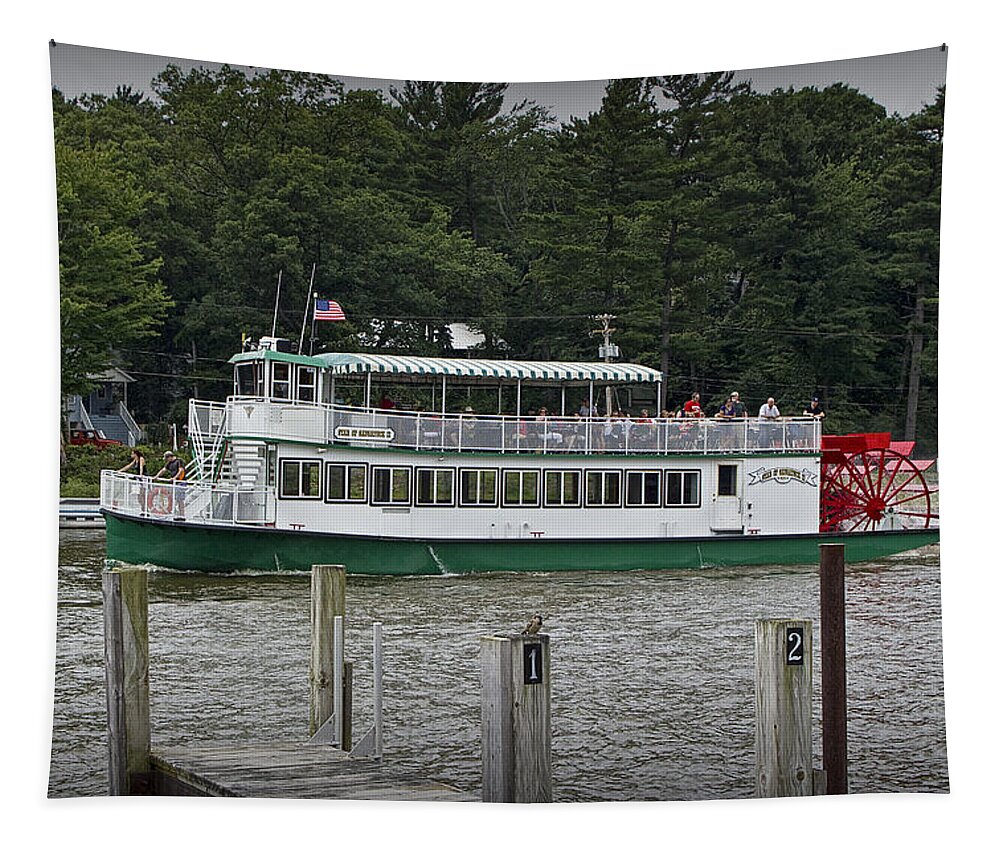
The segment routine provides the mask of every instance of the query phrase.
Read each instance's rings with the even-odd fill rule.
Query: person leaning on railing
[[[760,406],[758,417],[765,435],[770,438],[769,442],[772,447],[776,446],[780,446],[781,439],[781,435],[777,428],[777,422],[782,417],[773,397],[768,397],[767,401]],[[767,439],[761,441],[762,445],[768,445]]]
[[[810,402],[803,411],[803,416],[810,418],[816,422],[822,422],[825,418],[825,412],[823,404],[818,396],[813,396]],[[810,435],[811,429],[807,426],[798,426],[796,430],[801,433],[796,441],[796,445],[804,447],[808,446],[810,442]]]
[[[184,510],[185,484],[186,468],[183,462],[171,450],[164,452],[164,465],[154,478],[169,478],[173,483],[172,487],[174,499],[171,509],[175,508],[179,518],[183,520]]]
[[[125,473],[134,469],[134,475],[143,479],[147,474],[146,466],[147,464],[146,459],[143,453],[139,448],[131,448],[131,460],[127,465],[117,471],[119,473]],[[146,510],[146,493],[144,485],[140,482],[138,489],[137,496],[138,503],[140,510]]]

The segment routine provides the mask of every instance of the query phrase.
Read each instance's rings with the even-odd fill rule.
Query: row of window
[[[295,399],[306,402],[316,402],[319,379],[316,367],[297,366],[281,361],[272,362],[270,397],[279,400],[290,400]],[[264,364],[259,362],[238,363],[235,372],[235,394],[247,396],[265,396],[264,373]],[[324,386],[324,402],[329,402],[329,385]],[[295,377],[293,398],[293,372]]]
[[[477,468],[464,469],[391,466],[326,462],[325,483],[321,481],[321,462],[317,460],[282,460],[280,496],[287,499],[321,499],[333,503],[367,503],[384,506],[404,506],[537,507],[699,507],[701,500],[700,470],[556,470]],[[735,469],[724,478],[735,487]]]

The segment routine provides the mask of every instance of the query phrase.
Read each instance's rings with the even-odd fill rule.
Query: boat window
[[[569,470],[546,470],[545,506],[580,506],[581,478],[581,471]]]
[[[299,366],[297,369],[297,397],[300,401],[311,402],[316,402],[316,369],[313,367]]]
[[[460,501],[463,506],[497,506],[497,469],[467,469],[461,471],[460,486]]]
[[[539,472],[535,470],[504,470],[504,489],[503,500],[505,505],[535,506],[539,505]]]
[[[737,496],[737,466],[730,464],[720,464],[718,467],[718,496]]]
[[[235,370],[236,395],[240,396],[263,397],[263,371],[261,362],[238,363]]]
[[[660,471],[626,471],[626,491],[625,500],[626,506],[639,507],[660,507]]]
[[[283,399],[287,400],[291,398],[290,387],[290,374],[291,376],[290,364],[283,362],[273,362],[271,366],[272,371],[271,390],[271,397],[277,399]]]
[[[320,461],[310,461],[283,460],[281,464],[281,488],[280,493],[283,498],[301,498],[316,499],[320,498]]]
[[[267,447],[266,459],[267,457],[267,487],[272,488],[276,485],[277,465],[277,447],[270,443]]]
[[[586,505],[591,506],[597,506],[608,507],[621,505],[621,470],[592,470],[587,472],[587,484]]]
[[[417,469],[416,474],[416,505],[454,505],[454,469]]]
[[[410,501],[410,467],[373,467],[372,478],[372,504],[379,505],[408,505]]]
[[[698,506],[700,502],[700,471],[671,471],[666,474],[666,505],[671,506]]]
[[[364,502],[366,498],[366,481],[367,475],[366,464],[332,464],[328,463],[326,467],[326,501],[331,502]]]

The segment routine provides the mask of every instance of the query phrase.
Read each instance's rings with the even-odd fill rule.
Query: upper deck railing
[[[737,453],[768,454],[820,452],[821,421],[811,418],[785,418],[767,422],[750,417],[733,419],[659,418],[601,418],[480,415],[355,408],[346,406],[298,403],[246,397],[230,397],[225,404],[191,400],[189,429],[195,442],[210,447],[222,436],[255,437],[441,452],[545,453],[655,455]]]

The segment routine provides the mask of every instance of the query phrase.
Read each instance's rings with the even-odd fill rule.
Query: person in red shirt
[[[692,394],[691,399],[684,403],[683,409],[685,417],[703,417],[704,415],[701,409],[700,402],[700,395],[697,391]]]

